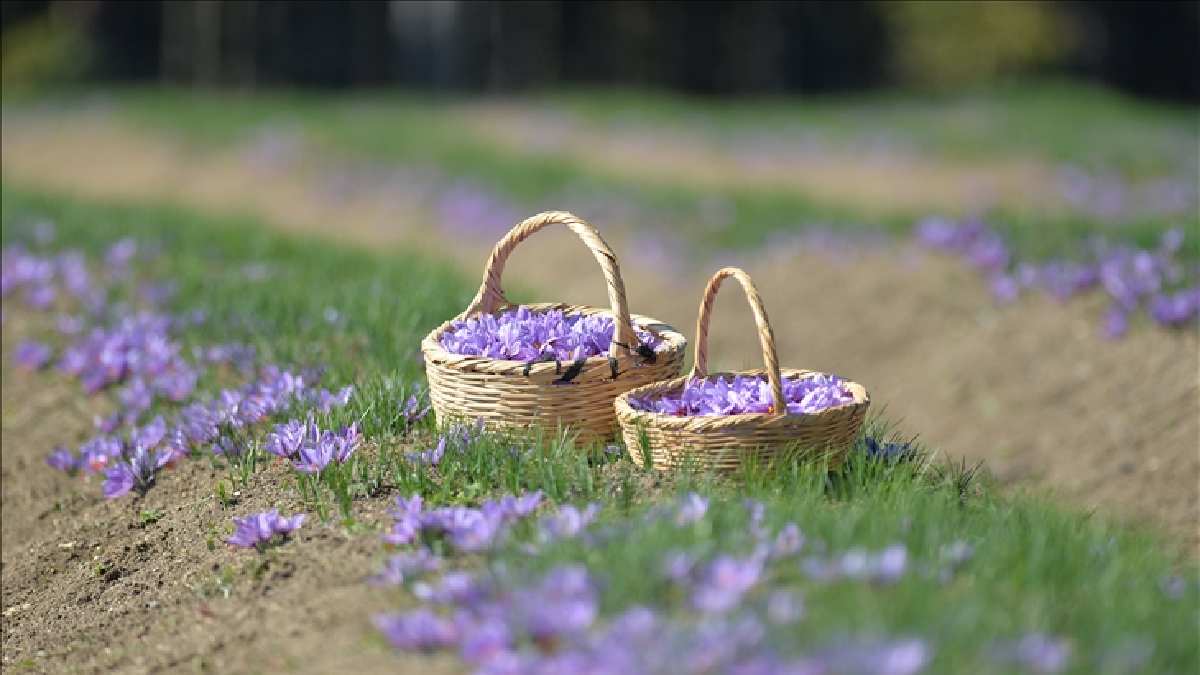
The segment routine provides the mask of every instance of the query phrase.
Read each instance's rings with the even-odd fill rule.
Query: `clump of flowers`
[[[172,455],[166,451],[137,446],[128,456],[117,461],[106,470],[102,489],[105,499],[114,499],[135,490],[140,494],[145,493],[153,484],[159,471],[171,461]]]
[[[811,579],[827,582],[842,580],[867,581],[883,585],[895,583],[901,579],[909,567],[908,551],[903,545],[891,545],[878,552],[873,553],[857,548],[830,559],[811,557],[803,561],[802,568]]]
[[[506,495],[498,499],[486,501],[477,508],[461,506],[451,506],[426,509],[420,495],[397,499],[391,514],[394,520],[391,531],[383,537],[386,542],[398,545],[413,543],[422,538],[442,538],[461,552],[478,552],[492,548],[503,536],[512,524],[531,515],[541,503],[543,496],[539,490],[519,496]]]
[[[422,406],[418,396],[414,395],[410,395],[400,410],[400,418],[404,421],[405,429],[410,429],[416,424],[426,417],[431,410],[431,406],[427,404]]]
[[[14,360],[21,367],[28,370],[39,370],[48,365],[53,355],[52,349],[44,343],[36,341],[24,341],[18,345],[14,351]]]
[[[635,409],[675,416],[706,416],[769,412],[773,404],[770,385],[765,377],[750,377],[739,375],[730,378],[691,379],[679,392],[659,396],[634,398],[629,402]],[[853,402],[854,398],[845,381],[836,375],[817,374],[800,378],[784,378],[783,391],[788,414],[810,414]]]
[[[592,314],[566,313],[561,310],[534,311],[524,305],[495,315],[485,314],[454,322],[441,336],[440,343],[448,352],[497,359],[528,361],[539,358],[553,358],[565,361],[594,356],[607,353],[614,338],[615,322],[611,316],[604,314]],[[660,344],[659,338],[647,331],[636,329],[636,335],[641,344],[654,348]]]
[[[267,511],[241,518],[234,517],[235,533],[225,541],[230,544],[238,547],[263,549],[278,537],[285,538],[301,526],[306,518],[306,514],[298,514],[291,517],[282,517],[276,508]]]
[[[803,657],[789,659],[777,653],[767,642],[769,632],[761,617],[749,612],[707,612],[691,618],[672,617],[648,607],[633,605],[605,622],[599,617],[599,584],[581,564],[555,566],[543,576],[518,584],[501,571],[493,578],[481,578],[465,572],[448,572],[436,583],[417,582],[412,592],[426,604],[416,610],[374,616],[375,625],[396,649],[412,652],[456,651],[481,674],[586,672],[591,673],[784,673],[866,672],[908,675],[921,671],[931,661],[932,649],[921,639],[889,639],[832,644]],[[803,618],[803,605],[796,595],[779,592],[769,596],[764,612],[772,623],[789,623]]]
[[[265,447],[271,453],[282,458],[291,460],[295,469],[303,473],[314,474],[323,470],[332,462],[339,464],[346,462],[358,448],[361,442],[361,436],[355,423],[336,432],[321,429],[311,418],[307,422],[292,420],[286,423],[276,425],[274,430],[267,436]]]
[[[427,466],[438,466],[444,456],[447,445],[447,437],[441,436],[435,446],[426,450],[407,453],[406,458],[411,462],[415,464]]]
[[[65,448],[57,448],[45,459],[49,466],[68,473],[104,473],[103,494],[107,499],[114,499],[135,490],[142,495],[153,485],[159,471],[179,457],[169,445],[163,443],[167,427],[160,416],[147,425],[133,429],[125,439],[110,435],[100,435],[82,445],[78,455]]]
[[[1102,334],[1111,338],[1121,337],[1128,329],[1130,316],[1140,307],[1145,307],[1151,319],[1165,327],[1182,327],[1195,324],[1200,315],[1200,287],[1179,258],[1184,242],[1183,230],[1175,229],[1164,232],[1156,249],[1145,249],[1093,240],[1082,261],[1052,260],[1039,265],[1027,262],[1015,262],[1007,245],[999,234],[978,219],[955,221],[932,217],[917,224],[914,236],[925,247],[959,256],[988,279],[993,295],[1001,304],[1013,301],[1025,290],[1039,289],[1060,302],[1097,288],[1109,295],[1110,305],[1101,325]]]

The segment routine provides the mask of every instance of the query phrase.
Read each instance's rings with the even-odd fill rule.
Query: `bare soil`
[[[1053,491],[1069,504],[1157,528],[1195,556],[1200,535],[1200,335],[1139,325],[1121,342],[1098,338],[1099,298],[1060,305],[1037,296],[996,308],[979,280],[959,264],[902,248],[862,252],[846,259],[782,248],[745,260],[686,260],[669,268],[638,252],[637,223],[598,223],[621,256],[631,307],[693,333],[694,314],[705,279],[719,264],[741,264],[753,274],[769,307],[783,364],[837,372],[866,384],[879,411],[953,460],[982,461],[1003,483]],[[44,672],[181,670],[330,672],[395,668],[400,661],[371,638],[366,618],[381,599],[361,582],[382,556],[375,535],[347,537],[313,522],[295,541],[274,551],[256,576],[251,554],[230,551],[218,542],[230,529],[229,515],[212,496],[217,473],[196,462],[170,474],[140,502],[102,503],[96,487],[69,481],[40,464],[55,443],[75,443],[87,435],[90,415],[76,390],[66,384],[5,370],[3,388],[3,625],[5,670],[21,666]],[[394,197],[403,186],[374,181],[331,196],[330,178],[372,168],[353,161],[307,154],[275,166],[250,162],[236,150],[201,150],[103,117],[79,114],[3,121],[4,179],[90,197],[171,201],[201,209],[251,213],[278,227],[376,248],[411,247],[441,255],[476,276],[492,242],[482,237],[451,237],[433,227],[430,215]],[[546,290],[536,298],[605,304],[604,286],[581,246],[566,232],[546,232],[517,250],[507,268],[508,286]],[[734,285],[718,300],[710,350],[718,367],[759,365],[751,317]],[[276,472],[258,474],[235,513],[274,506],[295,509]],[[212,585],[231,569],[236,589],[228,600]],[[142,526],[142,509],[162,509],[161,520]],[[205,542],[214,531],[220,534],[212,551]]]

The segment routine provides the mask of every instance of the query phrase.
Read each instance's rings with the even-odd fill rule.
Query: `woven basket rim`
[[[440,343],[440,338],[455,322],[485,313],[496,314],[523,306],[535,311],[561,310],[569,314],[613,314],[612,309],[558,302],[533,303],[505,304],[490,312],[476,312],[469,317],[461,315],[445,321],[428,333],[421,343],[422,353],[427,361],[431,360],[444,366],[473,370],[485,365],[489,373],[525,375],[526,361],[458,354],[447,351]],[[630,313],[630,323],[657,336],[664,342],[655,353],[686,350],[687,341],[684,335],[667,323],[644,315]],[[554,362],[533,363],[528,374],[533,375],[548,373],[555,369]],[[607,362],[609,356],[605,353],[587,357],[585,364],[590,365]],[[623,354],[617,360],[622,361],[633,361],[638,359],[636,354]]]
[[[676,416],[634,408],[630,402],[632,398],[649,394],[666,393],[680,388],[696,377],[690,373],[679,377],[648,384],[629,390],[616,397],[614,404],[619,422],[644,424],[661,428],[688,430],[699,432],[710,431],[712,426],[719,426],[722,430],[737,429],[772,424],[817,421],[833,413],[840,413],[853,408],[867,407],[870,403],[869,393],[863,385],[848,379],[843,380],[854,396],[853,401],[812,413],[744,413],[729,415],[706,415]],[[711,380],[720,377],[739,376],[767,377],[767,369],[751,369],[739,371],[725,371],[708,374],[700,379]],[[790,379],[828,373],[805,369],[779,368],[783,379]]]

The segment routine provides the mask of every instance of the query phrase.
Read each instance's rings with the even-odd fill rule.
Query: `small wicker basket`
[[[814,375],[815,371],[779,368],[773,334],[761,298],[750,277],[741,269],[729,267],[717,271],[708,283],[699,309],[694,367],[689,375],[640,387],[618,397],[614,405],[629,454],[635,462],[642,463],[646,452],[654,468],[665,469],[688,465],[703,469],[727,470],[736,468],[749,459],[762,463],[801,455],[827,457],[832,467],[840,464],[863,423],[869,404],[868,392],[858,383],[846,382],[853,396],[853,402],[811,414],[787,414],[781,378],[799,378]],[[772,412],[711,416],[674,416],[634,409],[630,399],[676,393],[692,379],[736,375],[761,377],[765,374],[769,382],[773,399]],[[708,327],[712,304],[722,281],[731,275],[741,283],[754,314],[766,369],[709,375],[707,368]]]
[[[613,252],[594,227],[568,212],[545,212],[520,222],[495,246],[487,263],[481,287],[467,309],[459,316],[438,326],[421,342],[432,404],[439,422],[480,420],[491,430],[538,429],[552,434],[571,427],[580,443],[611,440],[617,429],[612,402],[619,394],[642,385],[677,376],[681,370],[687,340],[673,328],[654,319],[629,314],[623,281]],[[498,313],[513,306],[505,297],[500,284],[506,260],[517,245],[547,225],[566,225],[586,244],[601,267],[607,282],[611,309],[556,303],[529,304],[534,311],[561,310],[567,313],[609,313],[615,318],[615,337],[607,355],[589,356],[580,372],[567,384],[554,384],[561,375],[552,361],[528,365],[524,362],[455,354],[444,350],[439,340],[455,321],[485,313]],[[638,346],[634,325],[662,339],[652,360],[630,350]],[[618,375],[614,379],[611,360],[615,358]]]

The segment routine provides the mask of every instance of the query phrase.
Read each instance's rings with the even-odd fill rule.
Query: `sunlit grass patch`
[[[438,263],[399,252],[364,252],[276,234],[249,220],[212,219],[165,206],[103,205],[4,188],[3,242],[32,241],[33,224],[46,217],[56,223],[56,243],[101,256],[113,241],[132,235],[143,252],[138,274],[179,284],[168,308],[182,317],[203,311],[207,320],[189,325],[177,336],[190,346],[251,344],[260,358],[289,367],[323,367],[331,388],[355,385],[345,404],[319,409],[307,398],[244,430],[240,454],[194,453],[225,472],[213,484],[211,498],[233,516],[245,516],[236,493],[275,476],[306,510],[352,536],[378,537],[381,533],[355,520],[365,505],[420,496],[428,510],[457,507],[479,510],[509,494],[523,497],[538,508],[520,514],[508,532],[486,532],[485,546],[459,547],[448,533],[471,532],[438,523],[412,541],[435,548],[449,565],[493,581],[503,594],[555,579],[554,570],[583,566],[598,614],[572,639],[584,640],[635,605],[646,606],[668,623],[660,636],[698,630],[658,646],[672,649],[713,628],[704,621],[748,618],[763,630],[753,647],[786,658],[816,658],[827,664],[889,645],[941,672],[1004,672],[1031,664],[1007,661],[1012,643],[1033,635],[1032,646],[1068,646],[1074,672],[1189,671],[1199,662],[1194,630],[1200,598],[1195,565],[1153,533],[1066,510],[1035,494],[998,494],[983,471],[933,461],[916,444],[903,451],[882,423],[871,424],[838,471],[816,462],[750,467],[728,476],[695,471],[655,472],[630,459],[627,448],[578,445],[570,435],[488,434],[418,418],[423,402],[419,337],[462,307],[472,287]],[[309,420],[325,431],[360,430],[365,443],[347,458],[307,474],[264,450],[274,423]],[[196,593],[216,600],[240,593],[234,568],[226,567],[199,581]],[[138,527],[160,527],[164,511],[132,510]],[[520,642],[521,649],[554,651],[578,644],[557,635],[559,643]],[[201,383],[210,394],[238,376],[227,371]],[[263,569],[261,559],[248,557],[240,574],[251,578]],[[203,535],[212,550],[230,533],[219,528]],[[90,573],[103,580],[113,568],[101,560]],[[409,585],[416,597],[437,591]],[[707,642],[719,647],[725,632]]]

